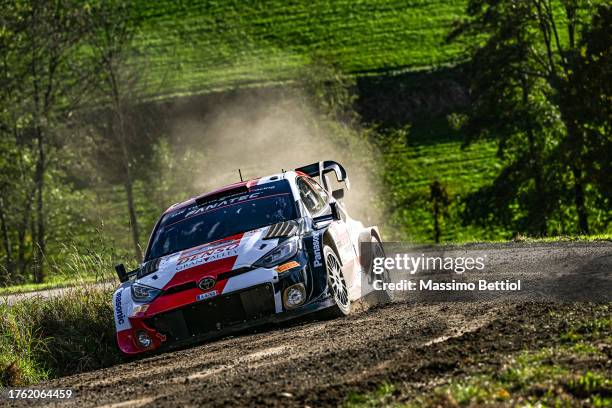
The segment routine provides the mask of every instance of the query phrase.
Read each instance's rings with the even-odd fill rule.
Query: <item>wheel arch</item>
[[[323,235],[323,245],[326,245],[330,247],[334,252],[339,261],[341,266],[343,266],[343,263],[339,253],[339,251],[335,242],[329,230],[326,230]]]
[[[362,269],[363,272],[369,267],[372,256],[371,249],[371,245],[370,245],[372,237],[376,238],[379,242],[383,243],[382,242],[377,226],[371,226],[363,229],[359,234],[357,243],[358,247],[359,258]]]
[[[370,231],[371,231],[371,235],[375,237],[378,241],[382,243],[382,238],[379,231],[377,227],[373,226],[374,227],[369,227]]]
[[[372,237],[375,237],[378,241],[382,243],[381,235],[380,234],[377,227],[376,226],[372,226],[370,227],[365,227],[360,233],[358,237],[358,245],[365,242],[365,243],[369,243],[370,242]]]

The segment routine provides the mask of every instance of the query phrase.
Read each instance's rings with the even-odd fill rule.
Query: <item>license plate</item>
[[[217,291],[215,290],[213,290],[211,291],[197,295],[196,298],[197,301],[201,301],[207,299],[217,296]]]

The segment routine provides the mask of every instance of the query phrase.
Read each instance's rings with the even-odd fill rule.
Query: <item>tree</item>
[[[3,105],[11,108],[3,115],[5,136],[12,135],[20,147],[31,147],[34,153],[33,174],[33,184],[26,194],[26,205],[24,210],[25,224],[29,224],[29,206],[34,204],[35,216],[35,228],[31,228],[35,245],[35,280],[41,283],[44,279],[44,262],[46,250],[46,217],[44,201],[45,181],[47,170],[53,159],[53,154],[58,142],[55,126],[73,110],[84,93],[82,88],[88,85],[86,64],[80,53],[80,47],[89,29],[85,23],[88,12],[87,5],[76,1],[14,1],[2,3],[3,62],[3,85],[9,86],[3,95]]]
[[[535,41],[529,17],[530,7],[526,2],[500,2],[481,12],[475,1],[470,4],[469,13],[478,16],[458,29],[451,37],[468,33],[474,37],[484,32],[487,37],[483,44],[478,44],[473,51],[472,60],[466,71],[470,81],[471,108],[468,119],[464,126],[466,133],[466,145],[480,138],[495,138],[498,142],[498,156],[506,165],[491,187],[484,187],[467,198],[466,219],[470,222],[478,221],[483,224],[496,223],[536,235],[546,235],[548,228],[547,221],[551,213],[549,183],[545,183],[545,173],[544,164],[547,156],[545,136],[554,137],[553,133],[546,136],[545,128],[555,128],[552,108],[540,94],[547,86],[540,76],[533,74],[534,67],[527,57],[530,48]],[[521,216],[515,217],[513,208],[518,208]]]
[[[93,111],[89,121],[95,128],[98,135],[96,153],[97,163],[105,168],[105,173],[112,182],[119,181],[124,187],[135,259],[142,262],[142,251],[140,243],[140,229],[135,202],[134,185],[139,170],[147,167],[146,159],[150,158],[155,138],[163,132],[163,117],[157,112],[158,106],[152,103],[146,103],[143,93],[144,83],[142,76],[142,67],[131,67],[128,62],[132,51],[132,39],[139,29],[139,18],[134,7],[130,3],[118,1],[108,1],[100,4],[91,23],[96,33],[92,43],[99,68],[99,97],[104,107]]]
[[[434,223],[434,239],[436,243],[439,243],[441,234],[440,219],[442,216],[447,214],[447,208],[450,202],[446,189],[437,179],[430,184],[430,200],[432,204],[432,208]]]
[[[450,40],[460,35],[469,35],[475,45],[470,65],[471,91],[475,107],[469,112],[468,134],[480,136],[494,135],[499,140],[500,156],[506,159],[507,166],[496,181],[497,185],[511,186],[512,195],[501,195],[508,200],[483,199],[482,195],[501,192],[499,188],[485,188],[471,201],[487,204],[479,214],[507,212],[503,218],[529,232],[545,235],[548,229],[547,221],[556,209],[552,204],[565,199],[565,184],[570,180],[573,193],[572,201],[577,215],[577,232],[589,233],[588,212],[585,196],[586,187],[589,182],[587,145],[583,129],[588,118],[578,115],[575,106],[580,104],[569,90],[579,85],[573,71],[572,55],[579,54],[578,40],[580,26],[588,23],[591,9],[587,3],[571,0],[554,3],[550,0],[532,0],[521,2],[490,0],[471,0],[466,11],[470,18],[451,33]],[[511,207],[517,205],[523,215],[516,218]],[[468,207],[468,220],[480,211]],[[570,177],[564,176],[568,169]]]
[[[564,93],[567,115],[571,117],[584,143],[583,154],[583,162],[586,178],[600,192],[601,208],[612,209],[612,184],[609,179],[612,172],[612,37],[609,30],[612,25],[612,6],[603,4],[597,8],[590,24],[582,29],[580,44],[567,57],[571,66],[569,73],[570,79],[565,83]],[[608,213],[604,223],[609,224],[612,214]]]

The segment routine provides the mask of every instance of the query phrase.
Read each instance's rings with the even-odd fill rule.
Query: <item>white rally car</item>
[[[345,169],[335,161],[324,161],[282,173],[237,183],[172,206],[161,216],[152,233],[143,263],[135,271],[127,272],[123,264],[116,267],[121,284],[113,296],[114,314],[118,346],[124,354],[131,355],[182,345],[263,323],[277,322],[325,309],[329,313],[341,316],[350,313],[351,302],[365,295],[363,280],[371,264],[370,250],[361,249],[373,244],[380,248],[380,236],[377,227],[365,227],[359,222],[350,218],[340,200],[344,194],[344,188],[329,192],[329,175],[333,176],[348,189],[349,184]]]

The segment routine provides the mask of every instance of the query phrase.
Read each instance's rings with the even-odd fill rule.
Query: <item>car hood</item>
[[[280,223],[239,234],[216,241],[185,250],[160,258],[154,262],[158,263],[155,271],[134,281],[148,286],[166,290],[174,286],[197,280],[203,276],[211,276],[215,278],[221,273],[252,266],[252,264],[277,246],[282,237],[276,236],[275,231],[286,231],[286,228],[279,228]],[[147,267],[146,263],[143,267]]]

